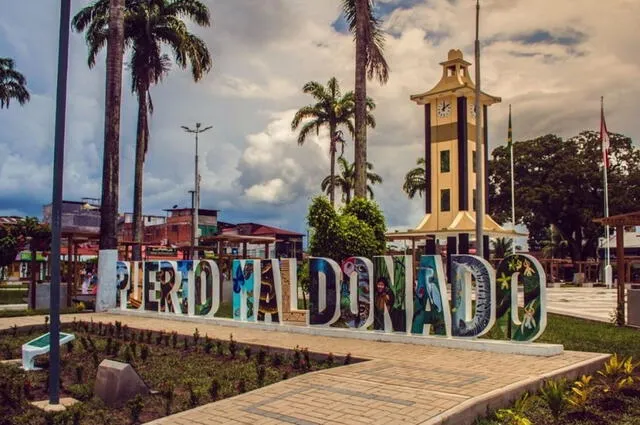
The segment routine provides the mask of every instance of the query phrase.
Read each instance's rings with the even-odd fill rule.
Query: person
[[[89,272],[85,274],[83,279],[81,291],[82,294],[85,295],[89,293],[89,289],[90,281],[92,277],[92,274]]]

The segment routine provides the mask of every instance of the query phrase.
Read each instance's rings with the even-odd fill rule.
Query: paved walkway
[[[311,351],[365,358],[369,361],[303,375],[241,395],[170,416],[153,422],[157,424],[200,425],[205,424],[351,424],[471,424],[476,416],[490,409],[504,406],[522,391],[536,387],[544,377],[590,372],[600,365],[605,357],[597,354],[566,351],[560,355],[548,358],[459,350],[407,344],[379,342],[265,331],[162,319],[103,314],[92,314],[81,318],[105,322],[122,321],[131,327],[158,330],[171,330],[190,335],[196,326],[201,334],[227,339],[231,333],[238,342],[268,345],[290,349],[298,345]],[[0,328],[41,323],[42,317],[0,318]],[[63,321],[73,321],[73,315],[65,315]]]
[[[567,288],[547,288],[548,311],[550,312],[609,323],[611,320],[611,315],[614,311],[616,307],[617,293],[617,289],[572,287]]]

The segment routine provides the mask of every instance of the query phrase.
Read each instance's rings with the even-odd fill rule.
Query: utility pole
[[[52,265],[52,273],[50,297],[50,336],[49,341],[50,347],[49,398],[49,405],[59,405],[60,377],[60,257],[61,235],[61,216],[63,185],[65,126],[67,91],[67,82],[70,17],[70,0],[62,0],[60,12],[59,45],[56,104],[54,152],[53,173],[52,208],[52,241],[51,245]],[[31,255],[35,255],[33,249]]]
[[[480,66],[479,18],[480,9],[479,0],[477,0],[476,7],[476,28],[475,51],[475,76],[476,80],[475,85],[476,130],[476,205],[476,255],[484,258],[484,237],[483,233],[484,217],[484,209],[483,158],[484,158],[482,134],[482,125],[484,120],[484,116],[480,101],[481,91]]]
[[[193,213],[192,224],[193,232],[192,239],[193,237],[192,246],[193,246],[192,259],[197,259],[197,253],[195,247],[198,246],[198,217],[200,202],[200,192],[199,188],[200,184],[200,177],[198,169],[199,160],[198,153],[198,135],[207,131],[212,128],[212,125],[201,129],[201,123],[196,123],[196,128],[192,129],[185,126],[181,126],[182,129],[189,133],[195,133],[195,173],[194,190]]]

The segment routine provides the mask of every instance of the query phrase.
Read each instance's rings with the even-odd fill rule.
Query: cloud
[[[260,3],[252,0],[208,1],[213,21],[212,28],[192,28],[209,44],[214,60],[214,70],[199,83],[192,82],[190,73],[175,66],[163,83],[152,88],[155,111],[151,119],[151,143],[145,163],[144,207],[152,215],[174,205],[189,206],[194,182],[194,138],[179,127],[200,122],[214,127],[199,139],[202,208],[220,208],[222,221],[260,221],[304,231],[307,202],[320,192],[320,182],[329,172],[328,134],[324,131],[310,137],[301,148],[289,126],[295,110],[313,101],[300,90],[310,79],[324,83],[334,75],[345,91],[354,85],[354,39],[340,27],[340,0],[321,1],[275,0]],[[566,138],[599,126],[599,96],[604,95],[609,129],[639,140],[640,124],[636,117],[640,104],[640,57],[635,53],[640,36],[631,30],[640,11],[640,3],[633,0],[582,0],[579,5],[555,0],[483,0],[481,19],[483,90],[504,99],[489,109],[490,148],[505,143],[508,105],[513,104],[515,139],[520,140],[554,132]],[[424,111],[409,100],[409,96],[432,88],[441,77],[441,63],[450,48],[462,48],[466,59],[473,62],[474,2],[438,0],[381,0],[377,2],[388,33],[385,53],[392,70],[388,85],[368,84],[368,93],[376,102],[377,128],[368,130],[368,157],[385,182],[373,188],[390,225],[405,229],[416,225],[422,216],[423,199],[408,200],[401,190],[403,176],[424,153]],[[0,210],[39,214],[41,205],[50,202],[57,49],[57,4],[17,2],[0,15],[0,53],[15,58],[18,67],[28,78],[33,100],[25,106],[0,111]],[[94,70],[86,68],[86,48],[82,34],[71,35],[64,196],[68,199],[100,196],[104,102],[104,52]],[[137,101],[129,92],[130,77],[125,71],[121,131],[120,210],[131,211]],[[353,143],[348,139],[345,155],[350,162],[353,157]],[[74,3],[75,11],[90,2]]]

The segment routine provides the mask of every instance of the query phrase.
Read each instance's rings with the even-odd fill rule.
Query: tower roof
[[[429,103],[436,99],[445,95],[455,94],[457,96],[464,96],[471,97],[475,96],[475,85],[469,76],[468,67],[472,64],[464,60],[462,51],[458,49],[453,49],[448,52],[448,57],[446,61],[440,63],[443,68],[443,73],[440,81],[430,90],[423,93],[410,96],[410,99],[420,105]],[[497,97],[481,92],[481,101],[488,105],[501,102],[501,98]]]

